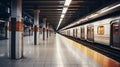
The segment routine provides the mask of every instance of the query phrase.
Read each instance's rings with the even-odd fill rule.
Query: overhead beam
[[[45,14],[49,13],[56,14],[56,13],[61,14],[61,11],[49,11],[51,12],[47,11],[41,11],[41,13]],[[71,14],[72,12],[73,14],[77,12],[74,11],[69,11],[66,13],[70,14],[69,13]],[[33,11],[32,11],[28,13],[33,13]]]
[[[54,0],[56,1],[52,0],[53,1],[45,0],[44,1],[38,0],[40,1],[36,0],[24,0],[23,3],[64,3],[66,1],[62,0]],[[77,0],[75,1],[75,0],[71,2],[73,3],[84,2],[93,3],[95,1],[91,0]]]
[[[44,1],[38,0],[40,1],[36,0],[30,0],[26,1],[26,0],[22,2],[24,3],[64,3],[64,1]]]
[[[65,7],[62,5],[52,5],[54,4],[50,5],[46,4],[42,5],[38,4],[27,4],[29,5],[26,4],[22,7],[26,8],[30,8],[35,7],[39,8],[46,7]],[[68,7],[87,7],[85,6],[75,5],[71,5]],[[34,6],[33,7],[33,5],[34,5]]]
[[[48,8],[50,9],[39,9],[42,10],[58,10],[58,11],[63,9],[61,8],[62,9],[57,8],[59,9],[55,8],[54,9]],[[70,8],[67,10],[78,10],[78,8]],[[27,9],[23,9],[26,10],[33,11],[34,9],[29,8]]]

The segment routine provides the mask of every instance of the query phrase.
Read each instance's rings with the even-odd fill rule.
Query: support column
[[[32,36],[33,40],[32,38],[32,43],[34,46],[34,26],[33,24],[31,29],[32,31]]]
[[[38,10],[34,10],[34,45],[40,44],[39,43],[39,16],[40,10],[36,9]]]
[[[47,23],[47,37],[48,39],[49,31],[49,23]]]
[[[8,39],[9,37],[9,31],[8,26],[9,28],[9,19],[7,23],[6,21],[5,28],[5,38]]]
[[[51,24],[49,27],[49,36],[51,36]]]
[[[46,24],[47,18],[44,18],[43,21],[43,40],[47,39],[46,38]]]
[[[12,0],[11,5],[11,18],[8,29],[9,29],[9,35],[10,33],[9,37],[10,35],[9,44],[9,50],[8,53],[9,51],[8,56],[12,59],[19,59],[23,57],[23,29],[22,14],[22,0]]]

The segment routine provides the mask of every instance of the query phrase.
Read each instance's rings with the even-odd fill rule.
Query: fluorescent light
[[[62,21],[62,19],[60,19],[59,23],[56,30],[58,29]]]
[[[62,11],[61,18],[60,18],[56,31],[58,29],[66,13],[70,4],[72,0],[65,0],[64,6]]]
[[[60,20],[59,19],[59,23],[56,30],[58,29],[66,13],[68,9],[68,7],[63,7],[63,8]]]
[[[108,11],[117,8],[117,7],[120,7],[120,4],[118,4],[112,7],[106,7],[106,8],[104,8],[103,9],[99,11],[99,13],[103,13]],[[103,10],[104,9],[104,10]]]
[[[60,23],[63,19],[62,17],[60,20]]]
[[[68,8],[69,7],[64,7],[62,11],[62,14],[67,12]]]
[[[69,6],[72,0],[66,0],[64,6]]]
[[[93,14],[88,17],[89,18],[93,18],[99,15],[97,14]]]
[[[61,18],[64,18],[65,15],[63,14],[62,13]]]

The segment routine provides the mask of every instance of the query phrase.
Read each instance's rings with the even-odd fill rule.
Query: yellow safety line
[[[84,53],[92,59],[98,63],[103,67],[120,67],[120,63],[115,61],[116,60],[114,60],[103,55],[85,46],[72,40],[67,38],[63,36],[61,37],[66,41],[67,41],[72,44],[72,45],[78,49],[82,52]]]

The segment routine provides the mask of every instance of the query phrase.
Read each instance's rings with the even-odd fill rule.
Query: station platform
[[[57,34],[53,34],[53,35],[44,41],[43,42],[42,38],[39,39],[39,43],[41,44],[37,45],[33,45],[33,36],[28,36],[24,37],[24,58],[17,60],[12,60],[7,57],[7,45],[6,41],[8,40],[0,40],[0,67],[106,67],[104,66],[103,66],[99,63],[97,62],[89,56],[78,49],[72,44],[75,44],[74,42],[72,43],[68,39],[61,35]],[[118,67],[119,67],[119,65],[118,63]],[[96,57],[98,56],[97,54]],[[117,66],[113,66],[116,67],[117,67]],[[107,61],[106,63],[108,63]]]

